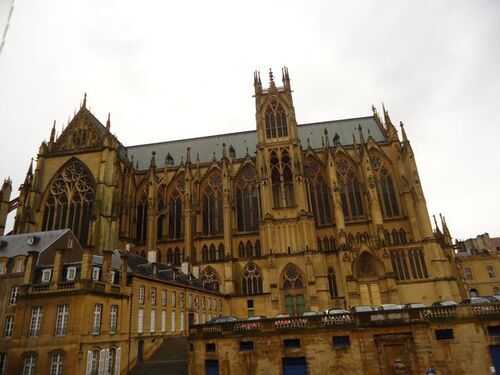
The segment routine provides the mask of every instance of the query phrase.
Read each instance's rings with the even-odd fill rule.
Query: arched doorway
[[[286,312],[292,316],[299,316],[303,314],[305,310],[304,283],[302,274],[296,265],[290,264],[285,269],[283,273],[282,282],[285,308]]]
[[[358,260],[356,268],[356,273],[359,285],[360,297],[360,303],[363,305],[374,306],[378,306],[382,304],[379,282],[379,273],[377,270],[377,261],[374,256],[367,252],[361,254]]]

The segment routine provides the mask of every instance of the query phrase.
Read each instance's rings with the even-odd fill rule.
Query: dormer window
[[[100,279],[100,268],[98,267],[93,267],[92,270],[92,279],[95,281],[99,281]]]
[[[25,271],[24,270],[24,258],[18,258],[20,259],[16,259],[14,272],[16,273]]]
[[[52,270],[50,269],[44,269],[42,272],[41,282],[43,283],[47,283],[50,282],[51,278]]]
[[[76,274],[76,267],[68,267],[66,273],[66,280],[71,281],[75,280]]]
[[[112,270],[110,273],[110,283],[113,284],[115,283],[115,278],[116,272]]]
[[[30,236],[32,237],[28,237],[27,244],[31,246],[37,243],[38,242],[40,238],[35,236]]]

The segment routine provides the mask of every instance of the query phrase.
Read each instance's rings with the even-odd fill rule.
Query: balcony
[[[191,326],[190,333],[191,338],[216,338],[246,334],[251,335],[266,333],[281,333],[330,328],[359,328],[404,325],[418,323],[427,323],[443,321],[476,321],[480,319],[500,319],[500,302],[481,305],[462,305],[446,307],[433,307],[417,309],[337,314],[279,318],[255,320],[243,320],[232,322],[210,324],[210,323]]]

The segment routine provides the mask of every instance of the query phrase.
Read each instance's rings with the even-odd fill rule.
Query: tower
[[[259,72],[254,73],[257,137],[257,171],[261,193],[262,221],[260,228],[260,235],[264,254],[281,253],[294,253],[315,248],[314,222],[307,210],[307,204],[306,191],[303,176],[303,158],[293,103],[291,86],[287,68],[282,69],[282,86],[277,86],[271,69],[269,73],[269,85],[268,89],[263,89]]]

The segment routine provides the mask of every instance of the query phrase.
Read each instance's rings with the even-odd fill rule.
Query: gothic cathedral
[[[402,123],[399,135],[385,107],[380,115],[373,106],[371,116],[297,125],[288,70],[284,67],[280,86],[270,71],[268,88],[263,88],[259,72],[254,75],[256,115],[256,130],[125,147],[110,131],[110,118],[104,126],[87,108],[85,99],[80,109],[60,135],[56,137],[55,124],[48,141],[41,144],[35,166],[31,165],[17,200],[10,201],[10,182],[6,181],[1,191],[0,230],[4,229],[7,210],[16,209],[14,233],[21,233],[71,228],[83,247],[100,254],[107,250],[122,249],[156,262],[177,266],[204,280],[206,285],[227,295],[232,316],[245,317],[253,314],[271,316],[284,312],[299,316],[303,311],[320,311],[328,308],[422,301],[427,304],[444,299],[460,300],[465,295],[457,280],[449,234],[445,231],[445,242],[438,242],[432,229],[413,151]]]

